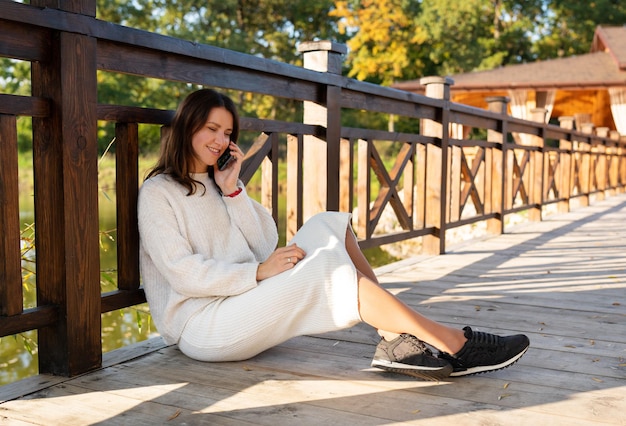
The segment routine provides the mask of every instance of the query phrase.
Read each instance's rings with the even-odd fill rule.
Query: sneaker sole
[[[452,366],[450,365],[443,367],[430,367],[420,366],[420,368],[415,368],[415,366],[410,366],[406,364],[390,362],[388,361],[381,361],[374,359],[371,364],[372,367],[379,368],[388,372],[397,373],[410,376],[421,379],[431,381],[439,381],[448,377],[449,377],[453,370]]]
[[[450,374],[450,377],[457,377],[477,374],[500,370],[507,368],[515,363],[526,353],[529,348],[528,345],[526,348],[515,356],[498,365],[480,366],[469,368],[465,370],[459,371],[455,371]]]

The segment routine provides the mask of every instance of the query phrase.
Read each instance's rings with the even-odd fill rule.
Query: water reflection
[[[151,319],[147,304],[143,304],[121,310],[109,312],[102,315],[102,339],[103,353],[151,338],[157,334]],[[38,351],[36,330],[12,336],[7,336],[0,339],[0,386],[31,376],[38,374]],[[109,192],[101,192],[99,199],[101,283],[101,292],[108,292],[116,290],[116,269],[117,265],[115,235],[116,222],[115,203],[115,196]],[[20,220],[22,227],[22,253],[24,308],[36,307],[35,262],[34,227],[34,213],[32,195],[20,197]]]

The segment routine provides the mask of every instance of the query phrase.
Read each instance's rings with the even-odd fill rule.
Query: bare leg
[[[379,330],[380,334],[389,339],[400,333],[407,333],[415,336],[440,350],[450,353],[457,353],[466,341],[463,331],[449,327],[429,319],[410,308],[395,296],[380,286],[372,269],[360,250],[354,234],[348,229],[346,236],[346,248],[357,270],[359,289],[359,309],[361,317],[364,321]]]
[[[360,273],[359,280],[359,308],[362,319],[367,323],[380,330],[384,330],[393,333],[407,333],[415,336],[440,350],[450,353],[457,353],[465,343],[466,339],[462,330],[449,327],[429,319],[413,310],[392,294]]]
[[[374,282],[378,284],[378,280],[371,266],[363,254],[359,246],[355,236],[351,229],[352,228],[348,228],[346,234],[346,248],[349,255],[356,269],[362,274]]]

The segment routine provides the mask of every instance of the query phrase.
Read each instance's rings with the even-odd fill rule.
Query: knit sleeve
[[[278,242],[278,234],[275,221],[263,206],[248,196],[244,187],[242,194],[232,198],[226,197],[224,198],[228,212],[234,224],[241,230],[256,258],[261,262],[267,259],[271,253],[275,250]]]
[[[258,263],[251,258],[247,261],[237,261],[235,252],[230,260],[200,252],[194,246],[198,242],[193,239],[213,239],[217,245],[224,236],[216,233],[224,227],[219,226],[213,227],[215,235],[206,234],[207,229],[199,229],[207,222],[206,215],[196,222],[190,222],[198,214],[186,216],[189,211],[189,197],[182,196],[176,197],[175,191],[156,182],[145,181],[140,191],[138,206],[138,215],[140,238],[142,249],[150,260],[142,265],[142,277],[145,285],[151,280],[160,282],[164,279],[174,291],[187,297],[230,296],[240,294],[257,286],[256,275]],[[219,252],[219,247],[214,251]]]

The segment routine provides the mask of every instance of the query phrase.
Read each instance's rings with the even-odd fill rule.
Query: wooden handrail
[[[502,102],[489,111],[450,102],[446,97],[447,79],[430,79],[428,84],[440,84],[437,98],[352,80],[332,70],[321,72],[108,23],[94,18],[95,0],[68,2],[73,12],[0,0],[0,56],[32,62],[32,96],[0,94],[0,160],[4,171],[0,191],[0,231],[6,236],[0,255],[0,337],[37,329],[40,341],[40,371],[71,376],[96,368],[101,364],[100,314],[145,302],[140,283],[138,259],[139,246],[136,213],[140,124],[167,126],[174,112],[153,106],[97,105],[97,72],[115,72],[254,93],[303,102],[305,110],[304,123],[242,117],[240,130],[255,142],[248,151],[241,176],[245,183],[261,172],[262,201],[278,223],[285,216],[285,236],[293,235],[315,208],[351,211],[362,249],[421,237],[425,253],[446,253],[445,230],[485,221],[489,233],[503,233],[505,216],[526,209],[531,220],[541,220],[543,206],[555,203],[565,212],[574,198],[587,205],[592,194],[599,198],[626,188],[626,141],[613,135],[585,133],[573,129],[518,119],[500,113]],[[24,310],[17,262],[19,250],[17,166],[17,116],[32,117],[35,183],[38,307]],[[118,291],[100,295],[98,244],[97,180],[97,120],[115,123],[116,141]],[[342,126],[341,117],[344,108],[402,116],[420,123],[417,133]],[[391,231],[380,231],[381,220],[389,212],[399,224]],[[307,180],[314,169],[323,185],[314,189]],[[396,158],[386,158],[382,146],[395,145]],[[288,181],[278,182],[278,169],[286,164]],[[278,196],[281,191],[287,196],[286,208],[279,212]],[[317,144],[320,157],[307,155],[308,150]],[[486,136],[471,137],[467,129],[473,129]],[[324,54],[338,56],[332,45]],[[313,118],[309,111],[318,109],[320,116]]]

